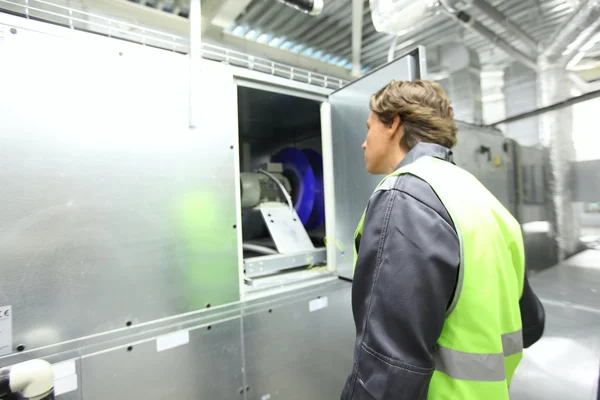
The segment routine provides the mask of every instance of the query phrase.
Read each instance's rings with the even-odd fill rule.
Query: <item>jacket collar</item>
[[[446,147],[437,144],[421,142],[411,149],[397,167],[397,169],[405,166],[415,161],[419,158],[426,156],[429,156],[441,159],[449,162],[454,163],[452,150]]]

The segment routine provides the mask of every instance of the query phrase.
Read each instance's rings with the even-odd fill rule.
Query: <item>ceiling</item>
[[[273,55],[273,49],[288,55],[289,60],[311,59],[317,61],[316,67],[326,64],[336,68],[337,76],[352,69],[352,0],[326,0],[323,12],[317,16],[310,16],[299,12],[275,0],[202,0],[203,17],[213,31],[218,28],[220,38],[229,38],[231,42],[253,44],[249,49],[265,49]],[[463,27],[444,14],[440,14],[413,31],[400,37],[397,43],[397,54],[418,45],[433,46],[452,41],[462,42],[477,52],[484,70],[499,69],[511,63],[513,59],[489,40],[482,37],[477,33]],[[575,0],[487,0],[492,5],[541,45],[568,19],[580,2]],[[376,31],[371,20],[369,1],[365,0],[363,8],[361,71],[365,72],[385,63],[393,37]],[[472,16],[522,52],[529,52],[514,36],[506,31],[504,27],[493,22],[474,6],[469,12]],[[188,7],[184,0],[135,0],[147,6],[187,17]],[[598,73],[593,71],[600,67],[600,40],[587,53],[579,66],[587,80],[593,80]]]

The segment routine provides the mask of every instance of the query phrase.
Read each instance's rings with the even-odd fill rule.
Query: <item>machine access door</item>
[[[369,113],[369,102],[371,95],[392,80],[416,80],[424,75],[426,66],[424,48],[420,47],[413,51],[353,82],[330,95],[333,169],[333,204],[330,205],[333,217],[328,218],[328,227],[331,222],[333,226],[334,238],[329,237],[328,241],[335,239],[335,250],[327,254],[329,259],[335,252],[334,261],[337,274],[342,277],[351,279],[353,275],[353,257],[354,235],[356,227],[372,192],[383,177],[371,175],[366,172],[363,151],[361,146],[366,136],[366,123]],[[333,243],[328,243],[328,248],[334,248]]]

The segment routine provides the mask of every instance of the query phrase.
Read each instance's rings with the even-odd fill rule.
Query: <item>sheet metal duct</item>
[[[579,214],[573,204],[572,179],[572,164],[575,159],[575,151],[572,136],[572,109],[567,107],[543,115],[540,120],[540,132],[543,143],[549,146],[550,158],[552,201],[554,218],[555,232],[560,260],[575,252],[578,243],[580,228]],[[565,100],[570,96],[570,87],[572,83],[565,66],[575,52],[588,40],[598,27],[600,16],[600,0],[589,0],[583,2],[570,19],[558,29],[548,42],[539,59],[539,96],[542,107]]]
[[[586,41],[587,42],[596,31],[600,25],[600,0],[589,0],[582,3],[581,5],[571,18],[565,22],[547,42],[547,46],[541,55],[541,60],[543,63],[562,64],[566,64]]]
[[[505,40],[500,37],[494,32],[479,22],[467,12],[461,11],[454,12],[448,9],[444,10],[455,20],[467,28],[476,32],[507,53],[526,66],[535,70],[538,68],[535,59],[518,50]]]
[[[502,13],[484,1],[472,0],[444,0],[440,1],[426,0],[370,0],[371,12],[374,26],[377,31],[398,35],[414,30],[441,12],[445,13],[468,29],[473,30],[516,59],[532,69],[537,69],[536,59],[537,55],[537,44],[519,28],[508,20]],[[474,4],[491,19],[503,25],[527,46],[533,49],[534,57],[529,56],[516,48],[497,34],[479,22],[467,12]]]
[[[477,52],[468,49],[463,43],[447,43],[434,49],[429,52],[432,59],[435,58],[438,65],[427,65],[444,72],[444,77],[436,80],[444,87],[452,101],[456,119],[462,121],[477,124],[481,124],[483,120],[482,93],[481,84],[481,68]]]
[[[575,252],[579,237],[579,216],[574,207],[572,201],[573,197],[571,181],[571,170],[572,162],[575,158],[575,150],[572,135],[572,109],[569,107],[543,114],[540,120],[540,130],[542,143],[549,147],[550,161],[552,207],[559,262]],[[550,66],[543,63],[538,75],[539,83],[539,97],[542,107],[563,100],[569,97],[571,83],[563,66]]]
[[[538,45],[536,41],[500,11],[485,0],[471,0],[473,6],[488,16],[494,22],[504,27],[507,31],[511,33],[531,51],[536,55],[538,52]]]

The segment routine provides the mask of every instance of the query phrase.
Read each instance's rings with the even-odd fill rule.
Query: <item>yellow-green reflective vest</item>
[[[389,175],[379,184],[378,188],[393,187],[401,174],[411,174],[427,182],[434,190],[447,210],[454,223],[460,241],[460,261],[458,281],[454,297],[447,311],[444,326],[435,348],[435,371],[430,383],[428,399],[495,400],[509,399],[508,386],[521,359],[523,346],[521,318],[519,304],[524,282],[524,247],[520,225],[505,207],[470,173],[448,162],[427,156],[401,168]],[[356,237],[363,232],[364,212],[356,231]],[[357,255],[355,247],[355,267]]]

